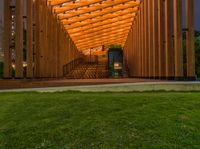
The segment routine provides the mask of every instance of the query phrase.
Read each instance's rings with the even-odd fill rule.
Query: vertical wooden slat
[[[152,39],[153,31],[153,20],[152,5],[152,0],[148,0],[148,46],[149,56],[148,54],[149,60],[148,62],[149,66],[149,77],[152,78],[153,78],[154,67],[153,66],[153,61],[154,57],[153,52],[153,37]]]
[[[195,73],[195,47],[194,30],[194,0],[186,0],[186,29],[187,27],[186,36],[186,46],[187,68],[187,75],[188,79],[190,79],[194,80],[196,78]]]
[[[40,56],[39,43],[40,27],[40,18],[39,20],[40,10],[39,12],[40,8],[39,10],[40,4],[40,0],[35,0],[35,13],[34,18],[35,16],[34,20],[35,18],[35,60],[34,64],[35,63],[34,67],[35,71],[35,75],[38,79],[40,76]]]
[[[3,39],[4,61],[4,75],[3,73],[4,78],[11,78],[11,60],[10,45],[11,25],[11,19],[10,2],[12,1],[8,0],[4,0],[4,26]]]
[[[25,77],[32,78],[33,76],[33,2],[32,0],[28,0],[27,3],[27,30],[26,35],[27,43],[26,47],[27,53],[27,74],[26,74],[27,76]]]
[[[158,44],[158,0],[152,0],[153,4],[153,8],[152,6],[153,12],[153,66],[154,70],[153,74],[154,78],[158,79],[159,77],[158,78],[159,74],[159,62],[158,62],[159,60],[158,47],[159,49]]]
[[[174,50],[175,66],[175,79],[179,80],[183,79],[183,57],[182,40],[182,0],[174,0]]]
[[[165,28],[166,44],[166,75],[167,79],[171,79],[170,80],[174,78],[174,55],[173,38],[173,16],[174,18],[173,13],[173,0],[168,0],[166,1],[165,2]]]
[[[22,0],[17,0],[16,3],[16,35],[15,50],[16,50],[15,57],[15,72],[16,70],[15,77],[18,78],[23,78],[23,18],[22,14],[23,6],[22,7],[23,3]]]
[[[144,2],[145,6],[144,10],[145,8],[145,15],[144,13],[145,17],[145,58],[146,72],[146,78],[150,77],[149,76],[149,68],[150,70],[149,65],[149,46],[148,42],[149,44],[148,31],[149,33],[148,26],[148,22],[149,24],[148,19],[148,0],[145,0]]]
[[[144,3],[142,3],[141,6],[141,70],[142,68],[141,73],[141,74],[142,79],[145,75],[144,74],[144,68],[145,70],[144,65],[144,58],[145,60],[144,53]]]
[[[165,79],[166,77],[166,59],[165,54],[166,48],[165,43],[166,45],[165,36],[165,15],[164,15],[165,13],[164,0],[158,0],[158,47],[159,63],[158,61],[159,65],[159,78],[161,79]]]

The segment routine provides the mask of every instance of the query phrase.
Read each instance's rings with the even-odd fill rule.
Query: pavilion
[[[182,35],[183,13],[182,8],[183,4],[183,0],[28,0],[25,2],[22,0],[16,0],[15,4],[10,0],[4,0],[4,39],[3,43],[4,51],[4,78],[8,79],[12,78],[13,61],[12,60],[12,47],[15,52],[15,74],[14,78],[18,79],[27,78],[62,78],[65,74],[64,68],[70,64],[67,71],[72,70],[82,62],[79,60],[83,52],[96,47],[107,47],[111,44],[117,44],[123,46],[124,56],[124,61],[129,69],[129,77],[156,79],[182,80],[184,78],[183,61]],[[186,51],[187,73],[187,80],[195,80],[195,59],[194,36],[194,0],[186,0]],[[26,62],[26,74],[24,74],[24,61]],[[26,9],[26,17],[24,17],[23,9]],[[12,26],[13,20],[14,18],[14,32]],[[23,28],[26,28],[26,32],[23,32]],[[27,23],[23,23],[25,18]],[[25,45],[26,52],[23,51]],[[23,43],[26,38],[26,44]],[[15,36],[13,41],[13,33]],[[24,59],[24,53],[26,58]]]

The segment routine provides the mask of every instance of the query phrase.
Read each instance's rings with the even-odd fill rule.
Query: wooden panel
[[[165,54],[166,48],[165,43],[166,45],[165,36],[165,13],[164,0],[158,0],[158,45],[159,61],[159,77],[160,79],[164,79],[166,75],[166,59]]]
[[[99,39],[99,36],[107,36],[103,34],[105,32],[99,33],[97,38],[94,33],[98,30],[99,31],[113,27],[118,27],[119,29],[123,29],[123,25],[127,25],[131,26],[134,17],[137,12],[140,5],[140,0],[133,0],[135,1],[129,0],[96,0],[86,1],[88,0],[74,1],[73,3],[69,3],[69,1],[63,2],[65,1],[48,0],[49,4],[53,7],[52,11],[56,14],[58,18],[65,27],[66,30],[69,34],[73,41],[77,46],[79,50],[85,50],[85,48],[91,48],[91,44],[95,47],[99,45],[100,43],[95,41]],[[80,38],[84,39],[85,46],[81,45],[79,47],[80,42]],[[110,37],[115,36],[114,31],[112,33]],[[91,39],[92,36],[95,36],[96,38],[92,40]],[[59,8],[56,4],[62,4]],[[108,41],[112,40],[111,38],[107,38]],[[125,39],[127,38],[127,34],[124,38]],[[130,22],[124,22],[128,20]],[[88,35],[89,33],[90,31],[90,35]],[[127,40],[122,41],[125,42]],[[84,49],[81,48],[84,47]]]
[[[141,77],[145,77],[145,71],[144,58],[145,60],[144,53],[144,3],[142,3],[141,6],[141,66],[142,72],[141,73]]]
[[[149,59],[150,61],[149,56],[149,30],[148,25],[149,27],[148,23],[149,25],[148,18],[148,0],[146,0],[144,1],[145,7],[145,21],[146,19],[145,25],[146,23],[145,30],[145,36],[146,40],[145,49],[146,65],[146,77],[150,77],[149,74],[149,68],[150,70],[149,63]]]
[[[174,55],[173,38],[173,16],[174,18],[173,13],[173,0],[169,0],[165,1],[165,31],[166,35],[165,33],[166,39],[166,54],[165,52],[166,56],[166,77],[169,79],[173,79],[175,74],[174,73]]]
[[[154,78],[158,78],[159,74],[159,59],[158,48],[159,50],[158,43],[158,0],[152,0],[153,4],[153,8],[152,6],[153,12],[153,67],[154,69],[153,74]]]
[[[186,53],[187,61],[187,75],[188,79],[195,79],[195,47],[194,40],[195,42],[194,35],[194,0],[186,0],[186,29],[187,27],[186,36],[186,49],[187,49],[186,51],[187,55]]]
[[[148,54],[149,58],[149,62],[148,60],[149,68],[149,76],[150,78],[153,77],[153,73],[155,68],[153,66],[154,55],[153,54],[153,37],[152,39],[153,31],[153,17],[152,4],[152,0],[148,0],[148,46],[149,56]]]
[[[27,55],[27,74],[26,74],[27,76],[25,77],[32,78],[33,76],[33,2],[32,0],[28,0],[27,3],[27,29],[26,36],[27,42],[26,46],[28,47],[26,47],[27,53],[26,51]]]
[[[4,58],[4,72],[3,77],[6,78],[11,78],[11,60],[10,45],[11,25],[11,17],[10,4],[10,0],[5,0],[4,3],[4,27],[3,42]]]
[[[182,0],[174,0],[174,49],[175,65],[175,78],[179,80],[179,79],[183,79],[183,58],[182,41]]]
[[[23,15],[22,17],[23,4],[22,0],[17,0],[16,3],[16,29],[15,50],[16,50],[15,57],[15,77],[18,78],[23,78]]]
[[[39,17],[40,13],[39,12],[40,8],[39,10],[40,4],[40,0],[35,0],[35,12],[34,10],[35,14],[35,60],[34,64],[35,63],[34,67],[35,71],[35,75],[37,78],[40,77],[40,68],[39,70],[40,66],[40,56],[39,43],[40,27],[40,22]]]

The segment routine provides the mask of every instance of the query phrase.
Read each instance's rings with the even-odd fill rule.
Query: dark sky
[[[200,31],[200,0],[195,0],[195,29]],[[0,18],[4,17],[3,16],[3,0],[0,0]],[[185,22],[184,25],[183,27],[185,27]],[[186,0],[182,0],[184,1]],[[185,18],[184,16],[183,18]]]

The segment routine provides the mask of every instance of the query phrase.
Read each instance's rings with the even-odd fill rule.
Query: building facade
[[[74,68],[76,64],[76,59],[80,58],[80,52],[84,50],[103,45],[117,44],[121,44],[124,50],[124,58],[130,71],[130,77],[157,79],[181,80],[185,77],[183,71],[182,27],[183,20],[186,20],[186,47],[187,77],[190,81],[195,79],[195,61],[194,38],[194,0],[115,0],[111,1],[107,0],[73,1],[69,0],[29,0],[24,3],[23,0],[17,0],[15,4],[15,26],[14,30],[15,36],[14,40],[15,72],[15,78],[56,78],[63,77],[63,67],[70,64],[70,69]],[[4,0],[4,66],[4,78],[11,78],[12,62],[11,52],[12,30],[11,4],[11,0]],[[27,20],[26,27],[26,35],[24,38],[23,29],[23,14],[22,10],[26,7],[26,15]],[[24,52],[26,56],[27,71],[25,77],[23,74]],[[183,14],[182,7],[186,6],[186,14],[185,19],[182,19]],[[26,37],[26,54],[23,50],[23,42]]]

